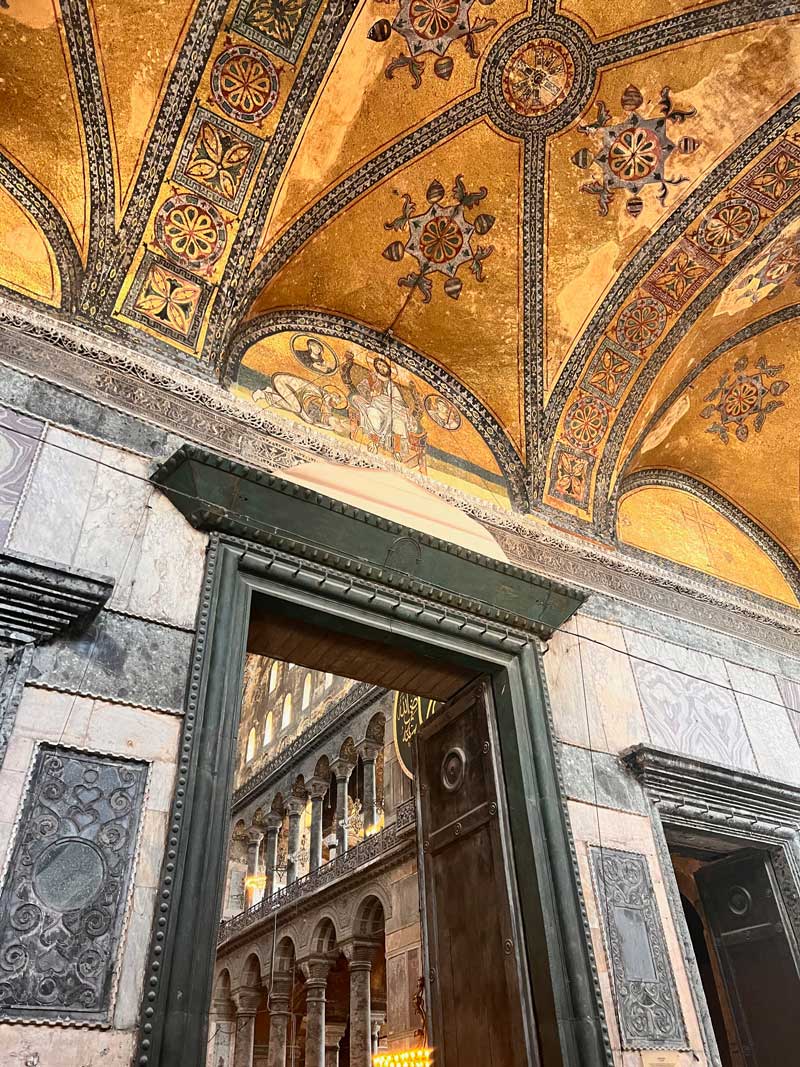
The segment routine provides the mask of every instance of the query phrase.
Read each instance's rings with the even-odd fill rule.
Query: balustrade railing
[[[413,801],[407,801],[397,807],[397,822],[374,834],[367,837],[341,855],[277,891],[244,911],[220,923],[218,943],[222,943],[241,931],[277,912],[286,905],[314,892],[391,851],[404,839],[403,829],[414,822]]]

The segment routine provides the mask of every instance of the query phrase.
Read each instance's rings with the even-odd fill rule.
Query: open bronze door
[[[535,1067],[539,1061],[527,975],[522,960],[522,942],[504,801],[500,760],[494,724],[490,682],[480,679],[445,704],[416,733],[415,756],[420,848],[419,869],[428,969],[429,1016],[435,1067]]]
[[[757,850],[748,850],[710,864],[697,871],[695,876],[727,991],[740,1041],[741,1049],[747,1067],[771,1067],[798,1062],[800,1043],[800,961],[768,855]]]

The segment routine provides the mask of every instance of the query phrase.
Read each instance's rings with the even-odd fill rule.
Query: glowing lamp
[[[426,1048],[419,1048],[407,1050],[380,1053],[374,1056],[372,1062],[374,1067],[432,1067],[433,1061],[433,1050]]]
[[[245,882],[246,888],[252,890],[264,889],[266,886],[266,876],[264,873],[259,875],[250,875],[246,877]]]

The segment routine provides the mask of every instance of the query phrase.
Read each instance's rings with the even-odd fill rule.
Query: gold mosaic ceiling
[[[394,466],[451,493],[537,517],[633,554],[646,551],[796,607],[800,550],[798,285],[800,262],[800,2],[656,0],[356,0],[0,0],[0,283],[18,298],[183,368],[218,375],[220,386],[272,419],[273,432],[317,454]]]

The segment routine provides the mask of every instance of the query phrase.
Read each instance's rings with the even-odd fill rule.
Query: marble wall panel
[[[0,408],[0,546],[5,544],[16,512],[24,491],[45,426],[43,422],[20,414],[10,409]]]
[[[568,630],[558,633],[550,640],[544,660],[546,677],[557,737],[565,742],[614,754],[649,739],[628,656],[625,651],[619,628],[582,621],[575,626],[583,626],[584,637]]]
[[[633,660],[633,668],[652,742],[656,746],[725,765],[754,771],[758,769],[732,690],[649,663]]]
[[[762,774],[786,782],[800,783],[800,746],[790,720],[791,713],[781,706],[750,695],[737,694],[736,698],[759,769]]]
[[[645,796],[639,783],[629,774],[616,756],[565,744],[559,744],[563,784],[568,798],[619,810],[644,814],[647,809]]]
[[[193,629],[204,569],[206,536],[194,530],[164,496],[149,483],[150,460],[100,442],[50,426],[47,434],[10,542],[15,550],[115,578],[115,587],[109,607],[183,627]]]
[[[723,660],[718,657],[683,646],[672,641],[666,641],[635,630],[625,629],[625,644],[633,660],[648,661],[687,675],[723,686],[729,686],[729,680]]]
[[[109,611],[100,613],[87,630],[76,638],[37,647],[30,674],[30,681],[56,689],[180,713],[183,709],[185,690],[193,643],[193,633]]]
[[[775,702],[781,704],[781,696],[775,676],[766,672],[752,669],[737,663],[726,661],[725,665],[731,685],[736,692]]]

